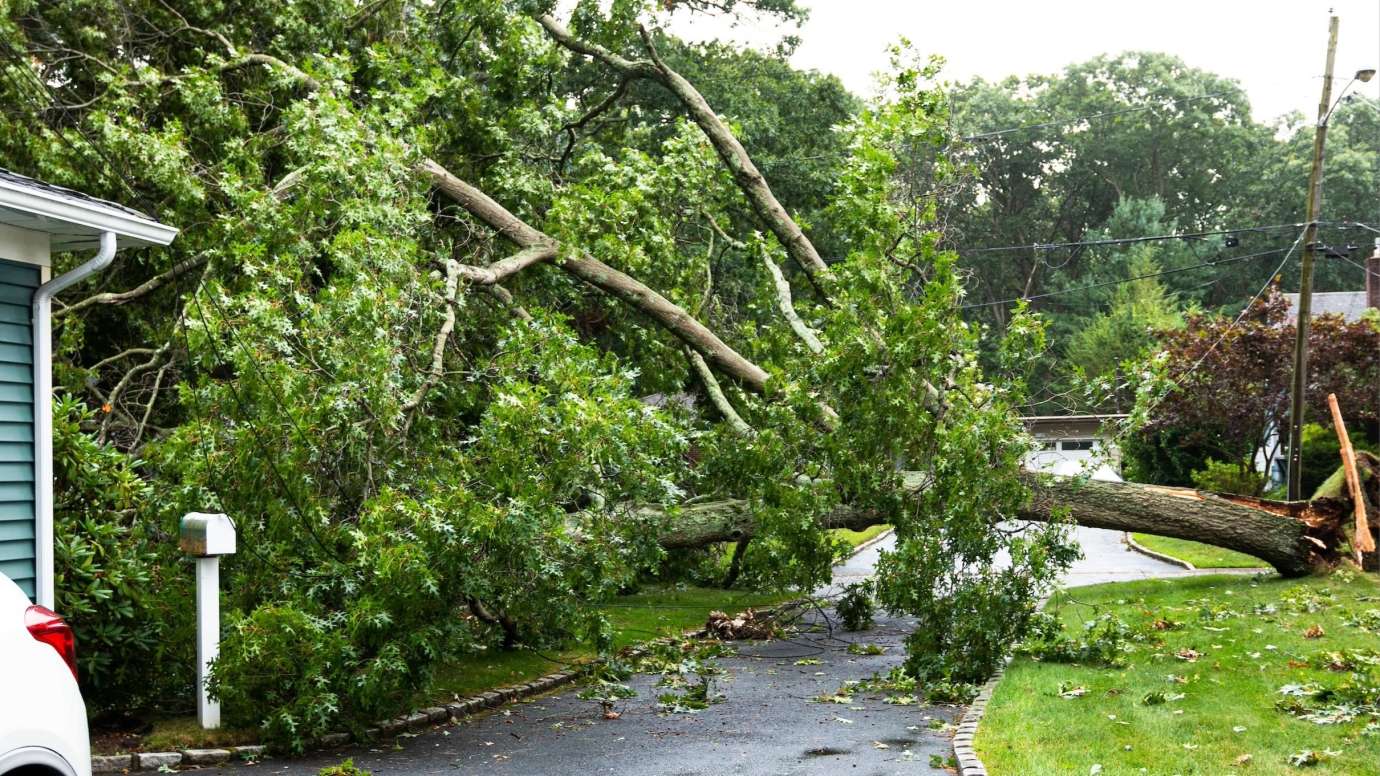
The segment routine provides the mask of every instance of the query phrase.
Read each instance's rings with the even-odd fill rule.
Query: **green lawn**
[[[870,526],[860,531],[854,531],[850,529],[832,529],[831,534],[835,537],[843,540],[855,548],[873,539],[891,529],[890,525],[883,524]]]
[[[1265,562],[1248,555],[1209,545],[1191,541],[1138,533],[1132,534],[1135,541],[1148,549],[1186,561],[1198,568],[1259,568],[1269,566]]]
[[[797,596],[781,594],[760,594],[709,588],[688,587],[681,589],[663,589],[621,597],[606,607],[605,611],[615,629],[615,647],[618,648],[668,635],[677,636],[690,629],[703,626],[710,611],[718,610],[735,613],[746,608],[769,606]],[[441,667],[428,698],[435,702],[449,701],[455,696],[472,695],[497,686],[522,683],[563,668],[564,664],[592,660],[596,654],[590,646],[578,645],[569,649],[539,655],[527,650],[470,655]]]
[[[1380,773],[1380,707],[1361,708],[1353,720],[1323,725],[1276,710],[1275,702],[1297,700],[1279,692],[1281,686],[1314,684],[1333,689],[1355,677],[1347,670],[1327,670],[1330,652],[1364,649],[1353,665],[1380,658],[1380,589],[1375,579],[1345,570],[1329,578],[1287,581],[1272,577],[1260,582],[1242,576],[1212,576],[1103,585],[1058,593],[1049,606],[1063,619],[1066,633],[1083,633],[1083,623],[1108,612],[1118,616],[1146,640],[1131,645],[1125,668],[1107,668],[1015,659],[1002,679],[980,727],[976,748],[993,776],[1024,776],[1028,774],[1295,774],[1301,770],[1288,764],[1289,757],[1309,749],[1324,761],[1304,772],[1358,775]],[[1371,704],[1380,704],[1380,669],[1371,665],[1369,696]],[[1305,638],[1312,625],[1321,627],[1321,637]],[[1364,623],[1347,624],[1358,615]]]

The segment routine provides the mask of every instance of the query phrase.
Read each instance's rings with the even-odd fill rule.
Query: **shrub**
[[[1230,463],[1207,459],[1204,469],[1192,471],[1191,477],[1194,487],[1211,492],[1255,496],[1260,495],[1267,482],[1266,476],[1246,468],[1238,463]]]
[[[289,606],[265,606],[247,615],[230,612],[227,632],[211,681],[211,693],[222,701],[228,721],[233,725],[251,726],[259,723],[267,736],[300,752],[311,738],[331,731],[331,726],[346,710],[347,699],[339,695],[340,675],[356,665],[352,650],[335,619],[311,614]]]
[[[1302,434],[1302,462],[1301,493],[1305,496],[1313,495],[1340,466],[1340,444],[1333,426],[1310,423],[1305,423]],[[1349,436],[1354,449],[1380,453],[1380,446],[1371,441],[1358,429],[1348,428]]]
[[[1166,428],[1152,431],[1139,431],[1129,434],[1123,440],[1121,446],[1123,465],[1128,480],[1141,483],[1180,486],[1190,485],[1192,481],[1192,472],[1205,466],[1210,456],[1210,450],[1202,441],[1203,434],[1190,434],[1176,428]]]
[[[54,406],[55,529],[55,606],[80,636],[78,655],[80,681],[89,712],[95,717],[111,713],[123,716],[171,696],[192,699],[193,666],[189,576],[177,562],[173,537],[159,536],[152,516],[151,489],[134,471],[135,460],[83,432],[81,424],[93,421],[93,415],[80,403],[64,395]]]
[[[873,581],[868,580],[861,582],[853,583],[846,586],[836,606],[836,610],[842,621],[846,631],[859,631],[869,629],[874,623]]]

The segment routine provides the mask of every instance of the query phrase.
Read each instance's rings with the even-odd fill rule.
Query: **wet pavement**
[[[903,661],[907,619],[880,617],[875,628],[861,633],[843,633],[825,613],[811,612],[793,636],[764,643],[737,642],[738,655],[718,659],[726,673],[715,685],[725,700],[695,714],[669,714],[657,711],[655,677],[640,674],[630,682],[639,695],[619,705],[620,718],[604,720],[596,704],[578,699],[573,688],[527,702],[513,704],[469,720],[398,738],[396,746],[352,747],[291,760],[267,760],[254,770],[309,776],[350,756],[356,766],[380,776],[395,774],[634,774],[650,776],[734,775],[932,774],[931,755],[946,759],[951,755],[950,734],[941,725],[961,717],[962,708],[893,705],[883,702],[884,695],[856,693],[849,703],[819,703],[813,698],[835,694],[847,682],[886,672]],[[1185,576],[1193,573],[1127,550],[1119,532],[1077,528],[1086,556],[1065,577],[1069,586],[1161,576]],[[880,553],[894,544],[891,536],[834,568],[834,583],[823,594],[870,575]],[[847,652],[852,641],[883,646],[882,655],[857,655]],[[243,776],[242,767],[221,770]]]
[[[726,673],[715,683],[725,700],[695,714],[667,714],[657,710],[655,676],[639,675],[630,682],[639,695],[619,705],[620,718],[606,721],[595,703],[577,699],[577,689],[510,705],[470,720],[398,739],[398,747],[350,748],[289,760],[268,760],[255,770],[306,776],[351,756],[356,766],[377,774],[644,774],[648,776],[707,774],[769,775],[930,773],[930,755],[951,756],[950,735],[941,725],[960,716],[963,708],[887,704],[883,694],[856,693],[848,703],[816,702],[815,697],[835,695],[848,681],[885,673],[902,661],[910,624],[903,618],[879,617],[876,627],[861,633],[845,633],[823,612],[804,613],[797,632],[781,640],[734,643],[738,654],[717,660]],[[835,585],[867,577],[875,565],[878,547],[863,552],[836,568]],[[882,655],[850,655],[847,647],[855,642],[883,647]]]

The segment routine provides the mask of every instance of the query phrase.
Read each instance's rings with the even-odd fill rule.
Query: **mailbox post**
[[[209,697],[207,685],[211,663],[218,657],[220,630],[219,603],[219,556],[233,554],[236,549],[236,536],[233,522],[224,514],[190,513],[183,517],[180,526],[180,547],[186,553],[196,558],[197,648],[198,720],[203,729],[214,729],[220,727],[220,703]]]

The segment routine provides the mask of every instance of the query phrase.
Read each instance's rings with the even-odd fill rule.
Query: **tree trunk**
[[[1082,526],[1146,533],[1195,541],[1252,555],[1270,564],[1283,576],[1296,577],[1330,569],[1351,539],[1347,534],[1351,504],[1349,499],[1326,493],[1309,502],[1282,502],[1241,496],[1214,494],[1188,489],[1043,476],[1027,472],[1025,478],[1033,497],[1013,518],[1044,522],[1057,519],[1066,511],[1067,519]],[[666,549],[692,548],[719,542],[734,542],[753,537],[757,526],[745,501],[725,500],[691,505],[680,510],[672,528],[663,533],[659,542]],[[823,518],[820,527],[861,529],[885,521],[879,513],[843,506]],[[1380,500],[1380,462],[1369,456],[1365,460],[1368,508],[1375,511]],[[920,477],[910,474],[906,481],[918,482]]]
[[[1188,489],[1048,477],[1041,483],[1031,474],[1032,500],[1019,516],[1031,520],[1049,520],[1056,517],[1060,508],[1066,508],[1070,520],[1082,526],[1144,533],[1196,541],[1248,554],[1267,562],[1285,577],[1301,576],[1329,566],[1336,560],[1341,542],[1342,513],[1335,502],[1279,502],[1245,497],[1214,494]]]

